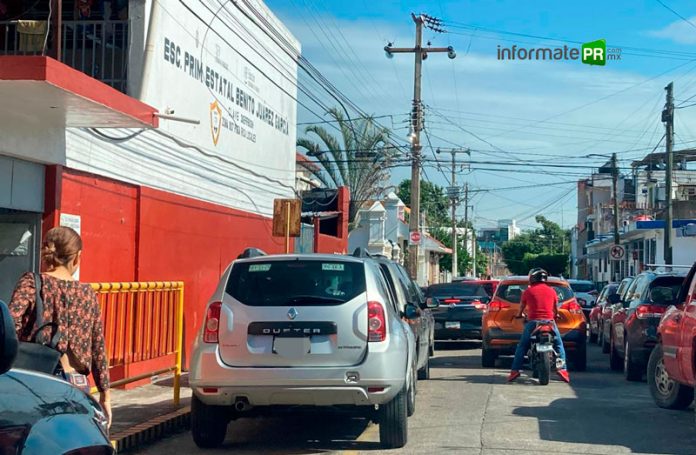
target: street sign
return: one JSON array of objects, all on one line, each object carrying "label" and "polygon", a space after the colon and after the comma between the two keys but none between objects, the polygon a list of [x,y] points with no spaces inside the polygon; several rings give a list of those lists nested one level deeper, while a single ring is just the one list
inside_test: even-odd
[{"label": "street sign", "polygon": [[301,209],[301,200],[297,199],[274,199],[273,226],[273,236],[280,237],[299,237],[301,232],[301,225],[300,221]]},{"label": "street sign", "polygon": [[410,244],[413,245],[418,245],[420,244],[422,240],[422,236],[420,232],[418,231],[414,231],[410,232]]},{"label": "street sign", "polygon": [[613,245],[610,251],[611,259],[616,260],[620,260],[624,258],[625,254],[625,249],[623,246],[619,245]]}]

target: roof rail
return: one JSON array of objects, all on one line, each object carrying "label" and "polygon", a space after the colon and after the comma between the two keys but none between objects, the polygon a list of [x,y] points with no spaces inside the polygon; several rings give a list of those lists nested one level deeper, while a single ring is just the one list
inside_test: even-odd
[{"label": "roof rail", "polygon": [[359,247],[357,248],[356,248],[352,254],[353,257],[360,258],[371,258],[372,256],[368,251],[366,248]]},{"label": "roof rail", "polygon": [[263,250],[256,248],[251,247],[253,248],[246,248],[236,259],[251,258],[258,257],[267,255]]}]

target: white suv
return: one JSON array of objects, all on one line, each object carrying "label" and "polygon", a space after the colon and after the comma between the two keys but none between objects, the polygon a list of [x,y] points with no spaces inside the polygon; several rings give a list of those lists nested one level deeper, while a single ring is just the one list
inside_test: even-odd
[{"label": "white suv", "polygon": [[415,409],[416,370],[415,365],[415,340],[406,320],[417,316],[417,309],[410,304],[402,315],[390,294],[379,266],[373,260],[337,255],[264,255],[234,261],[226,270],[207,308],[206,319],[194,344],[190,368],[190,384],[193,390],[191,427],[194,440],[199,447],[216,447],[224,441],[228,422],[237,418],[263,414],[265,410],[303,406],[341,406],[360,407],[366,417],[376,420],[380,426],[380,440],[386,448],[404,447],[407,439],[407,418]]}]

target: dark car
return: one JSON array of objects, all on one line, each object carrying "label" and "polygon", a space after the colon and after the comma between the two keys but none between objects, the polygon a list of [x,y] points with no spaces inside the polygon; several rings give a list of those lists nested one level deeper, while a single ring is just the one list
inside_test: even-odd
[{"label": "dark car", "polygon": [[604,307],[607,305],[609,296],[617,293],[618,283],[609,283],[605,285],[597,298],[597,302],[590,312],[589,317],[589,331],[590,333],[589,342],[596,342],[601,347],[603,335],[603,315]]},{"label": "dark car", "polygon": [[6,305],[0,301],[0,454],[6,455],[53,454],[78,454],[109,455],[115,452],[109,441],[106,425],[107,420],[100,406],[93,398],[66,382],[51,376],[18,369],[10,370],[17,351],[17,340],[13,322]]},{"label": "dark car", "polygon": [[635,381],[641,380],[653,348],[657,342],[657,330],[661,317],[668,307],[676,304],[678,295],[685,277],[685,273],[666,273],[644,272],[637,276],[629,288],[619,310],[615,311],[612,317],[612,337],[610,341],[610,364],[613,369],[618,370],[623,369],[626,380]]},{"label": "dark car", "polygon": [[420,289],[414,281],[410,279],[405,269],[400,265],[386,258],[375,256],[374,258],[379,265],[385,277],[390,292],[399,306],[400,311],[405,311],[406,305],[410,303],[418,308],[418,316],[409,320],[409,325],[414,333],[416,341],[417,357],[418,379],[430,379],[430,358],[434,353],[434,321],[433,316]]},{"label": "dark car", "polygon": [[612,318],[614,313],[622,308],[622,302],[627,293],[628,289],[636,277],[626,277],[620,282],[616,291],[617,297],[612,298],[613,301],[608,301],[605,305],[601,317],[603,323],[601,327],[602,349],[603,354],[609,353],[610,349],[610,343],[612,328]]},{"label": "dark car", "polygon": [[452,283],[436,284],[429,286],[425,297],[430,306],[434,306],[433,313],[435,321],[435,340],[481,339],[482,316],[496,288],[498,281],[492,280],[469,280]]}]

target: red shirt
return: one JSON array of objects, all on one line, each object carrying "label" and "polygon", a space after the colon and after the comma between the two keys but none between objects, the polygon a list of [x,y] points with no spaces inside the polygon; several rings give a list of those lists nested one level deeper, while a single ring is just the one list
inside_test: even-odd
[{"label": "red shirt", "polygon": [[526,305],[527,320],[554,320],[554,308],[558,302],[558,297],[554,289],[545,283],[534,283],[527,288],[523,293],[521,298],[521,302]]}]

